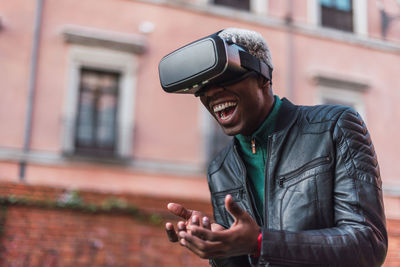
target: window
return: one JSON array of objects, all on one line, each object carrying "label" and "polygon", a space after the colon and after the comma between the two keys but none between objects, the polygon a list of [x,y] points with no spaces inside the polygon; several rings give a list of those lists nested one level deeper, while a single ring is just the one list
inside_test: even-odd
[{"label": "window", "polygon": [[137,55],[146,52],[146,38],[125,33],[107,31],[100,29],[88,28],[75,25],[65,25],[62,31],[63,37],[69,48],[68,61],[68,79],[63,116],[63,128],[62,149],[64,155],[73,155],[102,156],[114,159],[128,159],[132,154],[133,127],[134,121],[137,61]]},{"label": "window", "polygon": [[352,0],[320,0],[321,12],[321,25],[326,27],[333,28],[345,31],[352,32],[353,30],[353,7]]},{"label": "window", "polygon": [[364,101],[364,96],[368,89],[370,85],[361,80],[325,76],[315,76],[315,80],[318,89],[317,94],[317,104],[336,104],[348,106],[354,108],[363,118],[366,122],[365,106]]},{"label": "window", "polygon": [[68,85],[64,112],[63,151],[64,155],[79,155],[112,158],[127,158],[131,156],[133,135],[136,74],[136,56],[131,53],[96,47],[73,45],[70,49],[69,56],[68,79]]},{"label": "window", "polygon": [[364,36],[368,36],[368,16],[367,7],[368,1],[362,0],[308,0],[308,20],[310,24],[316,27],[323,26],[325,27],[339,30],[343,32],[353,32],[358,35]]},{"label": "window", "polygon": [[366,121],[365,111],[365,107],[363,99],[363,95],[362,92],[332,88],[320,88],[319,93],[319,97],[318,104],[336,104],[343,105],[351,107],[355,110],[360,114],[364,121]]},{"label": "window", "polygon": [[250,0],[214,0],[214,4],[219,5],[231,7],[236,9],[249,11],[250,9]]},{"label": "window", "polygon": [[[255,14],[264,16],[269,14],[268,13],[269,0],[200,0],[201,2],[218,6],[223,6],[231,8],[234,16],[237,15],[234,11],[237,10],[248,11]],[[223,14],[229,13],[229,11],[225,10],[224,9]]]},{"label": "window", "polygon": [[77,118],[76,122],[75,147],[75,153],[83,155],[112,156],[116,153],[117,133],[117,115],[119,88],[119,73],[82,68],[80,72],[80,83]]}]

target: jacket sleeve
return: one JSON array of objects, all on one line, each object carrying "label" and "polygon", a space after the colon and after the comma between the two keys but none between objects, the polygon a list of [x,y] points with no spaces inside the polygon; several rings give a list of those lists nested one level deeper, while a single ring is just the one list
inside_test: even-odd
[{"label": "jacket sleeve", "polygon": [[251,266],[247,255],[243,255],[241,256],[232,257],[226,258],[220,258],[210,259],[210,261],[209,262],[212,267],[249,267]]},{"label": "jacket sleeve", "polygon": [[332,266],[382,266],[387,250],[387,234],[386,230],[379,168],[373,146],[368,132],[364,123],[358,114],[351,109],[347,109],[341,114],[334,127],[333,138],[336,149],[335,161],[334,194],[334,227],[324,229],[293,232],[262,229],[263,236],[261,254],[258,264],[262,266],[267,262],[284,264],[290,266],[311,266],[315,265]]}]

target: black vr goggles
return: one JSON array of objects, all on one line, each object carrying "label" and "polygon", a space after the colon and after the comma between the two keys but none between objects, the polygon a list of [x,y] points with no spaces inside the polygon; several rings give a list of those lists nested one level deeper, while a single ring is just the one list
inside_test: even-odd
[{"label": "black vr goggles", "polygon": [[262,61],[250,54],[242,47],[234,43],[234,40],[225,40],[218,36],[218,32],[184,46],[176,50],[162,58],[159,64],[159,76],[162,88],[167,92],[172,93],[190,93],[198,96],[203,92],[205,87],[212,85],[225,86],[238,82],[252,74],[257,73],[269,80],[271,79],[272,70]]}]

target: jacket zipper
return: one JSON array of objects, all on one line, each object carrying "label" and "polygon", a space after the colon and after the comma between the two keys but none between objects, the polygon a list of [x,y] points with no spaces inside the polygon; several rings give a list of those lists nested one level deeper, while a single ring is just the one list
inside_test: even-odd
[{"label": "jacket zipper", "polygon": [[330,160],[330,156],[324,156],[313,160],[305,165],[301,167],[297,170],[293,172],[287,174],[279,178],[279,186],[282,187],[283,187],[284,183],[285,183],[296,177],[299,174],[306,171],[311,169],[323,163],[328,163]]},{"label": "jacket zipper", "polygon": [[264,217],[263,219],[266,229],[269,229],[269,225],[267,216],[268,214],[268,193],[269,188],[268,184],[269,180],[268,173],[269,168],[268,167],[271,160],[271,152],[272,136],[268,136],[267,147],[267,157],[265,165],[264,176]]},{"label": "jacket zipper", "polygon": [[253,155],[254,154],[256,154],[256,146],[254,137],[251,141],[251,146]]},{"label": "jacket zipper", "polygon": [[249,190],[247,180],[247,172],[245,168],[244,164],[241,159],[237,150],[236,146],[234,146],[234,151],[242,169],[244,173],[244,183],[245,192],[246,196],[250,203],[249,202],[250,209],[256,221],[262,222],[262,218],[261,217],[258,213],[257,209],[254,208],[255,202],[254,198],[249,192]]}]

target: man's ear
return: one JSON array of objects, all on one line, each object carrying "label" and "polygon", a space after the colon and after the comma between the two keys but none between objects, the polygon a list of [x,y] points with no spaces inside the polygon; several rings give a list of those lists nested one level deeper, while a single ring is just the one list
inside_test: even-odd
[{"label": "man's ear", "polygon": [[271,85],[270,80],[266,80],[263,85],[263,87],[265,90],[269,90],[270,88],[270,83]]},{"label": "man's ear", "polygon": [[258,87],[264,90],[268,88],[270,83],[270,81],[262,76],[260,75],[258,75],[257,79]]}]

